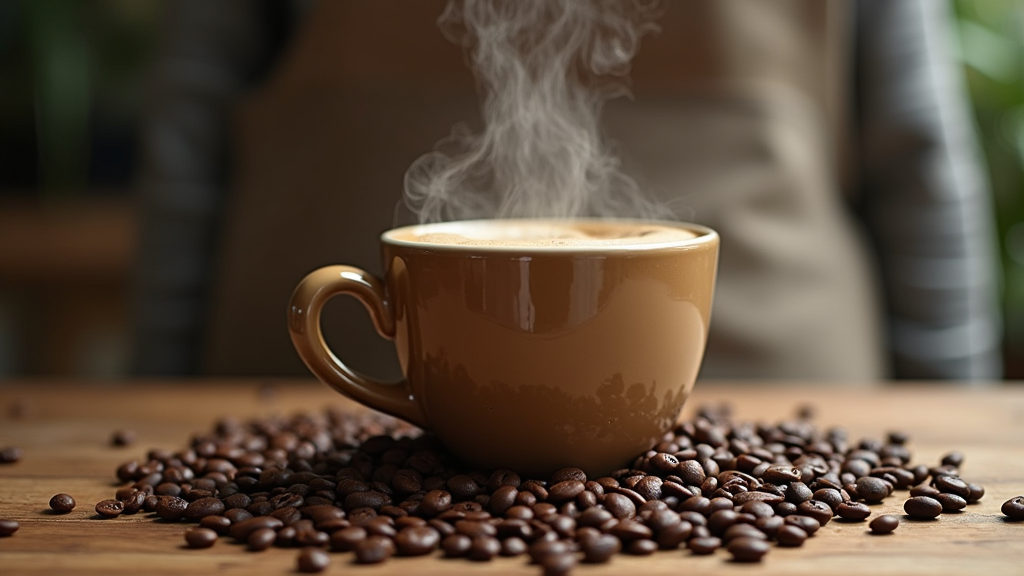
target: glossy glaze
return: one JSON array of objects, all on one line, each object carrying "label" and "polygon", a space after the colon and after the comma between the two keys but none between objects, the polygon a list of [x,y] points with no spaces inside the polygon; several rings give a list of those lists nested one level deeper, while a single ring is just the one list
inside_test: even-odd
[{"label": "glossy glaze", "polygon": [[[352,287],[328,288],[341,283],[341,267],[329,267],[313,273],[296,291],[291,316],[292,335],[300,354],[318,377],[350,397],[431,428],[456,454],[483,468],[509,467],[526,474],[543,475],[561,467],[575,466],[597,475],[628,465],[631,458],[649,448],[674,423],[694,383],[706,342],[717,260],[718,238],[712,231],[692,226],[701,236],[695,240],[645,249],[518,250],[436,247],[383,239],[386,291],[363,276]],[[344,374],[344,367],[310,330],[296,330],[295,326],[310,326],[319,314],[303,302],[319,291],[322,300],[344,291],[359,297],[377,317],[378,330],[394,340],[406,381],[396,385],[377,384],[359,375]]]}]

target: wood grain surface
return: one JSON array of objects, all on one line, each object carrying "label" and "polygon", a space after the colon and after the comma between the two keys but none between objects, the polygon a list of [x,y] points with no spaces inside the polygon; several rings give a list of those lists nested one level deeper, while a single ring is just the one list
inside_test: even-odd
[{"label": "wood grain surface", "polygon": [[[279,575],[296,573],[295,549],[272,549],[255,554],[225,539],[206,550],[185,549],[182,535],[187,525],[156,520],[145,513],[101,521],[92,508],[100,500],[113,497],[117,484],[114,470],[123,462],[144,457],[149,448],[183,449],[193,434],[209,430],[219,416],[242,418],[319,410],[330,405],[361,410],[316,382],[201,381],[110,383],[62,382],[0,382],[0,447],[21,446],[25,455],[18,463],[0,465],[0,518],[17,520],[22,526],[12,537],[0,538],[0,575],[39,574],[214,574]],[[985,498],[958,514],[943,514],[937,521],[904,521],[894,534],[882,537],[869,535],[865,523],[830,522],[800,549],[774,548],[760,565],[730,563],[724,550],[703,558],[681,551],[660,552],[648,557],[618,556],[605,566],[578,565],[573,574],[787,574],[862,574],[866,575],[951,574],[1024,574],[1024,524],[1004,521],[999,506],[1010,497],[1024,494],[1024,386],[1014,384],[984,388],[931,384],[842,387],[807,384],[750,384],[701,382],[687,407],[684,418],[704,403],[730,402],[738,419],[773,422],[792,416],[800,405],[814,405],[817,425],[846,427],[852,439],[881,437],[894,428],[908,432],[914,461],[931,465],[952,449],[966,454],[962,477],[986,486]],[[378,566],[355,566],[349,554],[334,553],[326,574],[541,574],[523,558],[479,563],[435,557],[397,558]],[[79,504],[73,512],[61,516],[47,511],[49,498],[60,491],[71,494]],[[872,516],[885,513],[901,514],[906,492],[898,492],[881,504],[872,506]],[[137,443],[127,447],[111,446],[111,435],[120,428],[138,433]]]}]

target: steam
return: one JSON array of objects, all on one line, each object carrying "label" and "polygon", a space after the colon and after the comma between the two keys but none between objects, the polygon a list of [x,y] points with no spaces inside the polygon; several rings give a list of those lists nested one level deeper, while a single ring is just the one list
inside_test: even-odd
[{"label": "steam", "polygon": [[422,223],[479,218],[601,216],[667,218],[670,212],[645,198],[634,180],[622,172],[619,160],[602,137],[599,118],[605,101],[629,94],[624,81],[643,34],[656,29],[654,0],[452,0],[438,22],[447,39],[464,46],[477,81],[485,129],[477,135],[461,124],[431,152],[414,161],[405,176],[405,202]]}]

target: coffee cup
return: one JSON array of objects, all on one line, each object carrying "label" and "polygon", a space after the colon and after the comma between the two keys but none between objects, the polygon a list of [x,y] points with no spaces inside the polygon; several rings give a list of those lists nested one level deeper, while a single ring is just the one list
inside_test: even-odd
[{"label": "coffee cup", "polygon": [[[654,446],[675,423],[696,379],[706,344],[716,275],[719,239],[715,231],[695,224],[633,220],[576,219],[572,220],[520,219],[463,221],[411,226],[386,231],[380,238],[385,273],[381,279],[352,266],[332,265],[311,272],[295,288],[288,310],[290,336],[301,358],[318,378],[342,394],[372,408],[406,420],[434,433],[456,456],[482,469],[506,468],[541,477],[568,466],[599,475],[630,465],[633,458]],[[380,336],[394,342],[404,379],[386,383],[351,369],[324,341],[319,320],[324,303],[338,294],[352,295],[366,307]]]}]

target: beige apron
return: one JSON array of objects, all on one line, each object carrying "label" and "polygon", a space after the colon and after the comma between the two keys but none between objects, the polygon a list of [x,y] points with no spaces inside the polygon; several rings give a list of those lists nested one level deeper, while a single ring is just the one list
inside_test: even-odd
[{"label": "beige apron", "polygon": [[[671,204],[681,218],[712,226],[723,236],[719,279],[704,377],[808,378],[867,382],[883,376],[879,304],[873,271],[844,205],[846,102],[848,3],[822,0],[696,1],[668,1],[658,36],[646,38],[633,67],[633,100],[612,102],[605,113],[609,133],[620,143],[626,165],[646,187]],[[265,85],[246,102],[237,118],[235,172],[211,308],[205,367],[207,373],[265,375],[307,374],[288,341],[284,309],[294,285],[310,270],[329,263],[349,263],[380,272],[378,235],[392,226],[406,168],[460,122],[478,123],[473,82],[459,49],[443,39],[435,24],[444,2],[315,2],[295,41]],[[358,369],[393,377],[399,374],[390,344],[377,337],[360,306],[340,297],[329,304],[324,329],[336,353]]]}]

